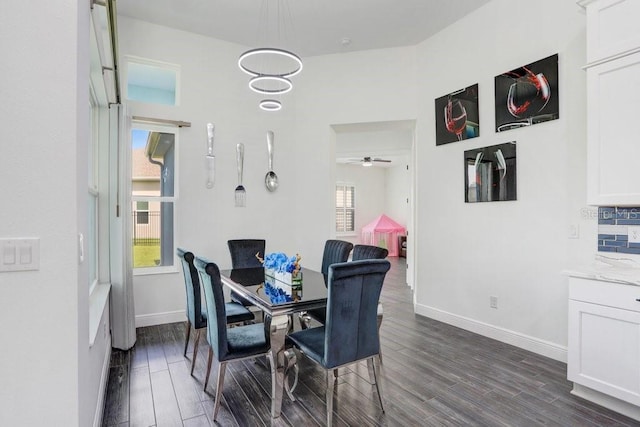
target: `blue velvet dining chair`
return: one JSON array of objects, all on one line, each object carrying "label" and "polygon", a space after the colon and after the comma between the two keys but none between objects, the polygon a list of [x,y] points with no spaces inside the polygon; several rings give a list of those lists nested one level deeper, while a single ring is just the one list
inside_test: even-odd
[{"label": "blue velvet dining chair", "polygon": [[347,261],[354,245],[350,242],[341,240],[332,240],[330,239],[325,242],[321,267],[321,271],[326,281],[328,274],[329,266],[335,263],[341,263]]},{"label": "blue velvet dining chair", "polygon": [[[326,321],[323,327],[305,329],[287,335],[287,344],[298,349],[306,356],[319,365],[325,370],[327,387],[326,391],[327,421],[329,427],[332,423],[334,384],[335,369],[366,360],[371,376],[371,382],[375,384],[380,406],[384,413],[384,408],[378,379],[379,375],[378,355],[380,348],[379,337],[377,331],[377,306],[385,276],[390,267],[389,260],[362,260],[330,265],[328,276],[328,298],[326,312]],[[286,357],[296,357],[294,352],[288,351]],[[328,371],[333,371],[334,375],[330,375]]]},{"label": "blue velvet dining chair", "polygon": [[388,255],[388,250],[385,248],[369,245],[364,245],[358,244],[354,246],[352,256],[352,261],[367,259],[385,259]]},{"label": "blue velvet dining chair", "polygon": [[217,264],[196,257],[195,264],[200,276],[207,306],[208,325],[207,330],[207,339],[209,343],[209,350],[205,383],[204,388],[205,392],[207,387],[214,355],[218,362],[218,369],[214,405],[213,420],[216,420],[222,394],[227,363],[244,359],[255,358],[267,355],[270,349],[269,335],[265,324],[261,323],[227,328],[226,317],[226,307],[224,301],[223,286]]},{"label": "blue velvet dining chair", "polygon": [[[262,258],[266,257],[265,256],[266,241],[263,239],[233,239],[227,241],[233,269],[248,268],[262,267],[262,263],[258,259],[256,255]],[[230,296],[231,300],[246,306],[252,306],[251,302],[232,291]]]},{"label": "blue velvet dining chair", "polygon": [[[349,242],[340,240],[327,240],[325,243],[321,267],[321,271],[325,279],[325,283],[327,283],[329,267],[331,264],[346,262],[353,248],[353,244]],[[299,320],[302,329],[306,329],[310,326],[311,318],[321,323],[324,323],[325,315],[325,308],[315,309],[300,313]]]},{"label": "blue velvet dining chair", "polygon": [[[352,257],[352,261],[356,261],[366,259],[385,259],[388,254],[388,250],[385,248],[369,245],[355,245],[353,250]],[[381,303],[378,303],[377,312],[377,321],[378,335],[380,329],[383,318],[383,307]],[[382,364],[382,352],[380,349],[379,355],[379,359]]]},{"label": "blue velvet dining chair", "polygon": [[[186,337],[184,349],[184,356],[186,356],[192,327],[196,332],[193,355],[191,363],[191,374],[193,374],[200,336],[201,330],[207,327],[207,315],[206,311],[202,306],[199,274],[194,264],[195,257],[193,253],[181,248],[177,248],[177,254],[181,261],[183,270],[186,293],[187,305],[187,312]],[[236,323],[242,323],[254,320],[254,314],[242,305],[234,302],[225,303],[226,307],[226,322],[231,324]]]}]

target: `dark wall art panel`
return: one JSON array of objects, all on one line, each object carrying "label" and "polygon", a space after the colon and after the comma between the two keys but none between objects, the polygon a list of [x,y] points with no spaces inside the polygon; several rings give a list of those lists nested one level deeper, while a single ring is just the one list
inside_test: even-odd
[{"label": "dark wall art panel", "polygon": [[549,57],[499,75],[495,77],[495,107],[496,133],[552,120],[559,119],[558,76],[558,53]]},{"label": "dark wall art panel", "polygon": [[472,138],[480,136],[478,102],[478,83],[460,90],[450,93],[435,100],[436,140],[436,146]]},{"label": "dark wall art panel", "polygon": [[464,152],[465,183],[465,203],[517,200],[516,159],[516,141],[508,143],[470,150]]}]

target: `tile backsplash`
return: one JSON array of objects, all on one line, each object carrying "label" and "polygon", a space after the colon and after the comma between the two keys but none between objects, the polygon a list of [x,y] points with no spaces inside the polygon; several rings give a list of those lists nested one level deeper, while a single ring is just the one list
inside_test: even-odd
[{"label": "tile backsplash", "polygon": [[640,254],[640,243],[630,243],[628,240],[628,226],[640,226],[640,207],[599,207],[598,212],[598,251],[603,252],[611,252],[633,254]]}]

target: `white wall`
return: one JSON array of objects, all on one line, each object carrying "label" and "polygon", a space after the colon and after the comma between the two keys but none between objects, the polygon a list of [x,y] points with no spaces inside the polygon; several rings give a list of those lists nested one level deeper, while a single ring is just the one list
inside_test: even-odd
[{"label": "white wall", "polygon": [[93,344],[87,351],[87,365],[80,374],[86,384],[82,389],[83,394],[80,398],[80,404],[83,405],[81,417],[83,420],[80,425],[91,425],[100,426],[103,417],[104,401],[106,395],[109,377],[109,373],[111,350],[110,320],[109,301],[107,301],[99,315],[99,323]]},{"label": "white wall", "polygon": [[95,408],[92,404],[95,389],[88,373],[92,361],[89,346],[89,306],[87,265],[78,263],[78,232],[86,233],[87,159],[87,142],[89,137],[88,92],[89,2],[41,2],[36,12],[29,2],[11,1],[3,3],[0,19],[0,53],[3,59],[3,77],[0,82],[3,140],[0,158],[0,201],[0,237],[36,237],[40,239],[40,267],[38,271],[0,273],[0,340],[3,344],[0,360],[0,376],[3,386],[0,391],[0,425],[36,425],[87,426],[92,424]]},{"label": "white wall", "polygon": [[[594,225],[583,220],[582,239],[568,241],[568,224],[581,222],[580,210],[585,204],[585,74],[580,68],[585,62],[585,16],[574,1],[543,0],[536,3],[535,12],[527,2],[495,0],[417,46],[418,73],[429,83],[419,85],[418,136],[418,246],[416,295],[417,311],[560,359],[566,359],[567,329],[567,282],[561,272],[569,262],[586,261],[595,251]],[[545,57],[559,53],[559,82],[560,120],[496,134],[494,130],[494,76]],[[517,140],[518,200],[512,202],[465,204],[463,190],[463,150]],[[436,147],[434,140],[434,99],[448,92],[475,83],[479,83],[480,138]],[[498,310],[489,308],[489,296],[498,296]]]},{"label": "white wall", "polygon": [[[585,75],[580,68],[585,58],[584,15],[574,1],[541,0],[535,10],[545,10],[543,22],[525,3],[496,0],[417,46],[305,58],[305,71],[295,78],[293,92],[284,97],[284,110],[275,115],[258,111],[257,98],[246,88],[246,78],[236,67],[237,56],[246,48],[121,17],[119,24],[121,52],[182,65],[182,99],[180,107],[151,106],[132,103],[133,114],[191,121],[194,127],[181,130],[180,166],[181,174],[178,244],[218,261],[223,268],[231,265],[225,241],[230,238],[265,237],[268,251],[300,252],[307,267],[319,268],[324,240],[334,236],[333,187],[338,174],[334,163],[336,138],[332,125],[416,119],[416,308],[419,313],[439,318],[560,359],[565,358],[567,301],[566,281],[560,271],[570,263],[588,259],[595,250],[595,225],[580,216],[585,202]],[[553,54],[560,53],[560,120],[498,134],[493,131],[493,76]],[[518,200],[513,202],[464,204],[462,156],[464,150],[514,140],[518,143]],[[450,91],[479,82],[481,138],[435,147],[434,99]],[[136,277],[136,313],[141,316],[184,312],[183,284],[180,274]],[[215,122],[218,168],[214,190],[204,189],[205,122]],[[236,185],[234,151],[236,142],[246,143],[245,180],[249,205],[245,209],[233,208],[233,190]],[[265,130],[276,131],[275,169],[282,181],[277,193],[269,193],[262,187],[266,166]],[[567,240],[568,224],[581,224],[581,239]],[[489,309],[489,295],[499,297],[499,309]]]},{"label": "white wall", "polygon": [[336,182],[343,182],[355,185],[356,207],[355,232],[350,235],[342,235],[338,236],[339,239],[349,241],[355,244],[362,243],[361,236],[361,229],[379,215],[385,212],[386,202],[386,176],[385,169],[374,167],[363,167],[358,164],[354,165],[338,164],[336,168]]}]

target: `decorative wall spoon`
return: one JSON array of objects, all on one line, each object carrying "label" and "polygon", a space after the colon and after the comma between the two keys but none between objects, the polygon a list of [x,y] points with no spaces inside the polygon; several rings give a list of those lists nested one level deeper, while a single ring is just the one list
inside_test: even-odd
[{"label": "decorative wall spoon", "polygon": [[268,164],[269,170],[265,177],[265,185],[267,189],[271,192],[273,192],[277,189],[279,184],[277,175],[273,170],[273,159],[274,139],[274,135],[273,131],[268,130],[267,133]]}]

